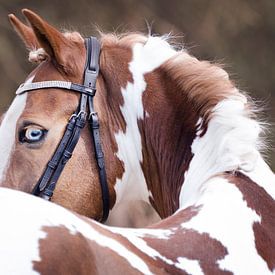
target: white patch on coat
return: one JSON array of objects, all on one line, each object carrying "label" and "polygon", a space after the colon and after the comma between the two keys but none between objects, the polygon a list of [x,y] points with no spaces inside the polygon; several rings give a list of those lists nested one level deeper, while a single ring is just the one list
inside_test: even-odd
[{"label": "white patch on coat", "polygon": [[210,180],[202,186],[200,190],[201,195],[194,206],[200,206],[200,212],[190,220],[182,224],[182,228],[195,230],[201,233],[208,233],[210,237],[219,241],[227,249],[228,253],[223,259],[217,262],[220,268],[230,271],[237,275],[250,274],[272,274],[268,268],[267,264],[258,253],[255,244],[253,225],[256,222],[261,222],[261,217],[255,211],[248,207],[246,202],[243,198],[243,196],[239,189],[233,184],[229,183],[227,179],[217,177]]},{"label": "white patch on coat", "polygon": [[143,160],[142,151],[142,146],[141,137],[138,125],[138,120],[144,119],[146,112],[143,107],[142,97],[146,87],[146,83],[144,78],[144,74],[148,73],[159,67],[163,63],[176,54],[176,53],[166,41],[158,37],[149,37],[147,42],[145,45],[139,44],[135,44],[133,48],[133,59],[129,64],[129,69],[132,74],[133,79],[133,83],[128,82],[126,88],[122,88],[121,90],[124,101],[124,105],[120,107],[121,111],[126,123],[126,132],[120,131],[114,135],[118,146],[117,156],[124,164],[124,173],[121,179],[117,179],[115,184],[116,198],[116,203],[110,214],[110,220],[112,219],[112,215],[116,212],[116,217],[122,216],[122,213],[120,216],[120,207],[122,204],[127,205],[127,201],[135,201],[142,200],[149,203],[149,193],[141,166]]},{"label": "white patch on coat", "polygon": [[177,259],[178,263],[176,263],[176,267],[177,267],[185,271],[186,271],[186,273],[193,275],[203,275],[204,273],[202,271],[198,260],[194,260],[182,257],[178,257]]},{"label": "white patch on coat", "polygon": [[107,228],[114,233],[120,234],[133,244],[137,248],[142,252],[155,260],[160,260],[167,264],[175,266],[175,264],[172,260],[167,258],[164,256],[158,251],[146,243],[147,242],[143,239],[144,237],[153,238],[166,239],[171,235],[173,231],[169,230],[155,229],[135,229],[111,228]]},{"label": "white patch on coat", "polygon": [[[250,119],[246,114],[246,97],[241,96],[224,100],[217,104],[213,110],[213,114],[208,124],[207,131],[203,137],[197,136],[193,142],[192,147],[192,152],[194,155],[190,163],[188,171],[185,174],[185,180],[182,186],[179,200],[180,208],[185,208],[194,204],[198,199],[200,195],[200,189],[204,183],[211,177],[220,173],[227,171],[253,171],[256,165],[259,154],[258,150],[259,144],[259,136],[261,129],[257,121]],[[200,118],[198,124],[202,123]]]},{"label": "white patch on coat", "polygon": [[[11,105],[6,113],[0,126],[0,183],[5,180],[5,175],[9,165],[10,160],[16,139],[17,134],[16,132],[17,122],[24,110],[26,105],[27,97],[27,93],[20,95],[16,96]],[[34,75],[25,82],[27,83],[31,83],[34,77]]]},{"label": "white patch on coat", "polygon": [[127,228],[111,227],[107,227],[105,226],[104,228],[114,233],[119,234],[127,238],[129,237],[127,236],[134,236],[140,238],[151,238],[158,239],[167,240],[173,235],[176,228],[170,229],[163,229],[141,228],[135,229],[137,228]]},{"label": "white patch on coat", "polygon": [[199,274],[197,275],[203,274],[200,267],[198,260],[192,260],[181,257],[177,258],[177,263],[161,254],[160,252],[150,246],[143,238],[169,240],[167,239],[171,238],[178,228],[166,229],[134,229],[114,228],[108,227],[108,230],[121,235],[131,242],[135,246],[141,251],[148,256],[156,260],[160,260],[166,264],[176,267],[178,269],[186,271],[189,274]]},{"label": "white patch on coat", "polygon": [[[4,188],[0,188],[0,216],[1,223],[0,232],[0,273],[8,275],[13,274],[38,274],[33,269],[33,261],[40,261],[39,250],[39,240],[47,237],[42,227],[51,226],[64,226],[69,230],[71,234],[75,234],[79,233],[88,239],[94,241],[99,245],[110,249],[124,259],[135,269],[144,274],[152,274],[147,265],[141,258],[132,252],[121,243],[114,239],[106,236],[100,233],[89,224],[79,218],[71,212],[60,206],[22,192]],[[107,231],[109,227],[104,227]]]},{"label": "white patch on coat", "polygon": [[244,171],[242,172],[258,185],[261,186],[275,201],[275,175],[267,164],[260,155],[259,157],[254,168],[252,171],[246,172]]}]

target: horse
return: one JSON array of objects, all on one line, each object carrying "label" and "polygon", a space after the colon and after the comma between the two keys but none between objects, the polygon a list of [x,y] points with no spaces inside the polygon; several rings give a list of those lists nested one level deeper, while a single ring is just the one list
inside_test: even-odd
[{"label": "horse", "polygon": [[[72,272],[71,260],[78,255],[78,271],[87,263],[87,273],[168,274],[274,274],[275,270],[275,184],[275,176],[260,154],[264,146],[261,136],[263,125],[257,120],[252,101],[237,89],[227,74],[219,65],[196,59],[184,49],[177,51],[170,45],[167,37],[146,36],[135,33],[120,36],[102,34],[96,97],[94,104],[100,118],[102,145],[105,157],[111,210],[108,222],[117,221],[125,214],[120,209],[128,209],[129,203],[150,205],[162,220],[145,228],[137,229],[109,227],[78,216],[79,223],[74,221],[76,216],[54,204],[44,202],[29,195],[20,195],[32,204],[23,216],[29,216],[35,208],[46,222],[41,224],[37,232],[43,231],[43,237],[35,238],[40,250],[40,258],[31,261],[42,273],[50,273],[50,263],[55,262],[55,269],[68,251],[65,271]],[[79,94],[64,90],[50,88],[17,95],[11,106],[4,116],[0,128],[1,186],[20,190],[29,193],[34,187],[62,136],[67,121],[78,106]],[[28,59],[39,64],[27,78],[26,84],[44,81],[67,81],[82,84],[86,57],[85,41],[79,33],[61,33],[32,11],[24,9],[23,13],[32,27],[27,26],[10,14],[11,22],[27,46],[32,49]],[[90,156],[94,149],[91,145],[91,135],[85,127],[76,148],[59,180],[52,201],[78,213],[99,220],[103,212],[98,174],[95,160]],[[50,218],[59,208],[64,215],[65,223],[61,217],[51,224]],[[51,248],[50,242],[44,242],[43,238],[52,240],[58,245]],[[9,201],[18,201],[15,196],[11,194]],[[54,209],[47,214],[43,207]],[[69,247],[78,247],[74,252]],[[27,236],[34,238],[30,231]]]}]

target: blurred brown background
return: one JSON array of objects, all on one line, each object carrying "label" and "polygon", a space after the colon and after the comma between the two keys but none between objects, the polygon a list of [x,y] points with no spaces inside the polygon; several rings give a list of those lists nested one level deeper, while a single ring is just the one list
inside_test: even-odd
[{"label": "blurred brown background", "polygon": [[275,0],[269,0],[187,0],[172,0],[168,1],[160,0],[70,0],[57,1],[33,0],[26,1],[21,0],[0,0],[0,64],[1,68],[0,79],[1,86],[0,91],[0,112],[4,112],[13,98],[17,85],[22,82],[32,67],[27,61],[27,53],[21,42],[12,30],[7,19],[8,13],[14,13],[21,16],[20,12],[21,8],[30,8],[37,12],[55,26],[65,29],[75,29],[86,35],[96,34],[95,25],[99,26],[105,32],[124,32],[128,30],[135,30],[148,32],[148,24],[152,29],[152,33],[161,34],[170,32],[179,37],[179,41],[184,43],[187,48],[198,58],[222,62],[231,76],[236,82],[239,88],[246,91],[264,107],[263,118],[271,123],[270,131],[267,135],[269,143],[268,159],[275,171],[275,107]]}]

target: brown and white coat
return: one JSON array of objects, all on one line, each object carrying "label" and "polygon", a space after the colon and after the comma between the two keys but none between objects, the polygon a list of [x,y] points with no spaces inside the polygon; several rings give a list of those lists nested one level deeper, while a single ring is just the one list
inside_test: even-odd
[{"label": "brown and white coat", "polygon": [[[72,213],[64,208],[16,191],[1,188],[1,248],[0,267],[5,274],[21,273],[28,274],[38,272],[42,274],[183,274],[275,274],[275,201],[275,176],[264,161],[259,151],[262,144],[259,138],[261,126],[255,118],[247,98],[236,89],[225,71],[218,66],[192,57],[184,50],[176,52],[164,37],[147,37],[137,34],[129,34],[120,38],[110,35],[101,36],[102,49],[100,60],[101,71],[97,85],[98,89],[95,99],[95,107],[99,114],[102,126],[101,131],[112,204],[112,210],[108,223],[112,225],[129,225],[137,222],[138,218],[132,210],[132,206],[147,219],[149,205],[149,219],[138,225],[158,220],[156,212],[162,220],[148,227],[140,229],[119,228],[103,225]],[[0,182],[2,186],[29,192],[37,181],[61,136],[68,118],[76,107],[78,95],[50,89],[47,93],[38,91],[16,97],[3,119],[0,129]],[[27,28],[12,15],[11,21],[28,46],[42,46],[45,51],[32,52],[31,58],[41,62],[26,81],[67,80],[81,83],[85,56],[83,40],[80,35],[75,33],[63,35],[32,12],[25,9],[24,13],[33,29]],[[92,149],[89,131],[85,129],[74,155],[59,182],[53,201],[82,215],[99,219],[102,209],[96,167],[90,153]],[[47,131],[47,136],[38,144],[27,144],[18,140],[18,132],[38,125]],[[12,259],[16,264],[9,264]]]}]

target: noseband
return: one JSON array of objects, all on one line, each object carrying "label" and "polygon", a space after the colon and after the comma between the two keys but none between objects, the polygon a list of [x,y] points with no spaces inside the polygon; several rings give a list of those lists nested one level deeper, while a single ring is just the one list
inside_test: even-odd
[{"label": "noseband", "polygon": [[[99,71],[99,63],[100,45],[98,40],[93,37],[85,38],[85,43],[87,54],[84,75],[84,85],[63,81],[47,81],[21,84],[16,92],[17,95],[36,90],[52,88],[59,89],[64,89],[81,93],[78,108],[69,120],[64,134],[51,159],[48,163],[43,173],[32,192],[33,195],[41,197],[47,200],[51,200],[58,180],[66,164],[71,157],[77,143],[80,137],[81,131],[84,127],[87,120],[90,126],[95,152],[95,157],[98,167],[100,184],[102,193],[103,211],[101,222],[105,222],[109,214],[109,192],[105,167],[104,159],[99,132],[99,122],[97,114],[94,110],[93,101],[96,91],[96,82]],[[89,114],[87,114],[87,109],[89,110]]]}]

